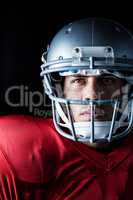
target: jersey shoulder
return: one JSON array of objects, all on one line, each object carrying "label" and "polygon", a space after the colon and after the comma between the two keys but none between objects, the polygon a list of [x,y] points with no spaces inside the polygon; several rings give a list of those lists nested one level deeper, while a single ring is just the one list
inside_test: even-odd
[{"label": "jersey shoulder", "polygon": [[[52,175],[52,171],[51,174],[48,172],[50,169],[50,157],[49,159],[50,152],[48,152],[48,148],[50,150],[52,144],[47,135],[48,135],[50,128],[52,124],[52,120],[48,119],[39,118],[31,116],[19,115],[10,115],[6,116],[1,116],[0,119],[0,151],[4,154],[6,158],[8,163],[10,163],[11,168],[15,171],[16,177],[20,179],[20,180],[32,182],[40,182],[47,181]],[[46,173],[43,172],[45,171]]]},{"label": "jersey shoulder", "polygon": [[51,126],[51,127],[55,128],[54,127],[52,120],[53,119],[48,119],[31,116],[25,115],[8,115],[6,116],[1,116],[0,119],[0,133],[6,132],[6,135],[9,131],[11,133],[12,131],[16,132],[17,131],[21,132],[29,130],[27,131],[29,131],[35,128],[36,129],[37,127],[41,127],[42,129],[46,129],[46,128]]}]

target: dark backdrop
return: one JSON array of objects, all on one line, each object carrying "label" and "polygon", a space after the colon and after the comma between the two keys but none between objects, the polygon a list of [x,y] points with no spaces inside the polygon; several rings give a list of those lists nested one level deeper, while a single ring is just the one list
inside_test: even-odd
[{"label": "dark backdrop", "polygon": [[[41,116],[45,115],[44,110],[50,110],[49,101],[45,99],[45,106],[41,103],[39,98],[42,97],[43,93],[42,83],[40,77],[41,55],[46,48],[47,43],[49,43],[53,35],[64,25],[72,21],[80,18],[91,17],[103,17],[116,20],[124,25],[133,31],[132,16],[125,16],[122,10],[118,9],[114,10],[115,6],[113,8],[107,9],[105,8],[99,9],[99,12],[94,9],[89,8],[87,9],[82,9],[76,13],[77,8],[69,10],[71,9],[66,8],[66,10],[60,9],[55,9],[55,12],[51,11],[48,6],[41,4],[37,4],[23,5],[19,4],[11,5],[7,4],[0,7],[0,115],[21,113],[22,114],[38,115]],[[5,98],[5,93],[10,99],[10,103],[17,106],[10,105]],[[28,103],[32,101],[34,105],[33,104],[30,108]],[[38,109],[36,113],[35,111],[36,107]],[[49,115],[49,112],[46,113]]]}]

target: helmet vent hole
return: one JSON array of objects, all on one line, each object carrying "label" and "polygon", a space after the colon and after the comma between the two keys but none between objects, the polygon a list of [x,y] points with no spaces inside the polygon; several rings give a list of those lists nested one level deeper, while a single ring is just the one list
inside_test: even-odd
[{"label": "helmet vent hole", "polygon": [[107,47],[106,50],[107,53],[111,53],[112,52],[112,48],[111,47]]},{"label": "helmet vent hole", "polygon": [[65,34],[70,34],[71,32],[71,27],[69,27],[65,32]]},{"label": "helmet vent hole", "polygon": [[80,49],[79,48],[75,48],[75,52],[78,53],[80,52]]},{"label": "helmet vent hole", "polygon": [[59,56],[58,60],[59,58],[59,60],[63,60],[63,56]]}]

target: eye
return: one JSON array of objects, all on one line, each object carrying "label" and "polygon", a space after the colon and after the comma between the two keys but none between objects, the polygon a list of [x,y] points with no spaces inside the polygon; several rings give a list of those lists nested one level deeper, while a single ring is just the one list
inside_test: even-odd
[{"label": "eye", "polygon": [[71,83],[77,85],[85,85],[86,84],[86,80],[83,78],[73,78],[75,79],[71,80]]},{"label": "eye", "polygon": [[103,77],[102,79],[102,83],[105,85],[111,85],[115,82],[115,78],[111,77]]}]

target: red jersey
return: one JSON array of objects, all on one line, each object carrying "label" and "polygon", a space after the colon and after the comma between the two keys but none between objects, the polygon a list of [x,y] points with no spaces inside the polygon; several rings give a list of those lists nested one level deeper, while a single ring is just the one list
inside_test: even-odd
[{"label": "red jersey", "polygon": [[107,154],[101,153],[82,143],[70,140],[58,134],[54,127],[52,119],[47,119],[24,116],[5,116],[0,118],[0,178],[0,198],[10,200],[32,200],[90,200],[131,200],[133,196],[133,138],[132,133],[127,137],[118,148]]}]

